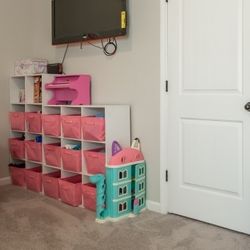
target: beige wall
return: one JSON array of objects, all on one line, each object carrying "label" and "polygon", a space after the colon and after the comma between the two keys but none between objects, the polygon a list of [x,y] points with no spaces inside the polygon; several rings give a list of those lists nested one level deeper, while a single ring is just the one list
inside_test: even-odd
[{"label": "beige wall", "polygon": [[[159,159],[160,117],[160,45],[160,1],[144,0],[139,0],[133,1],[129,0],[129,33],[128,37],[118,39],[119,46],[117,54],[112,57],[105,57],[100,50],[85,44],[83,50],[80,50],[80,44],[70,46],[65,63],[65,73],[88,73],[92,75],[92,82],[93,104],[130,104],[132,112],[132,136],[141,138],[142,145],[142,149],[146,159],[148,168],[148,199],[156,202],[160,202],[160,163]],[[32,6],[36,19],[32,29],[33,37],[32,50],[37,57],[48,58],[53,61],[55,60],[60,61],[63,55],[65,47],[52,47],[50,44],[50,36],[51,32],[50,27],[50,0],[32,0]],[[6,141],[6,132],[7,122],[1,131],[5,130],[4,136]],[[2,143],[1,146],[5,147],[4,152],[7,152],[6,148],[6,144]],[[9,73],[6,69],[5,74],[7,80]],[[8,100],[5,100],[6,104],[6,110]],[[22,17],[25,21],[26,16]]]},{"label": "beige wall", "polygon": [[[68,53],[65,63],[65,69],[66,73],[77,73],[84,72],[92,74],[93,103],[98,104],[106,103],[113,104],[130,104],[132,112],[132,136],[141,138],[142,145],[142,149],[147,162],[148,172],[148,199],[159,202],[160,198],[160,163],[159,159],[160,117],[160,19],[160,1],[144,0],[139,0],[133,1],[129,0],[129,20],[130,28],[128,38],[118,39],[119,46],[117,54],[112,57],[106,57],[98,49],[85,45],[81,52],[79,43],[70,47]],[[62,58],[64,48],[57,48],[56,53],[58,60]]]},{"label": "beige wall", "polygon": [[0,171],[0,178],[3,177],[8,176],[8,163],[9,159],[8,154],[8,127],[9,129],[8,120],[9,98],[9,77],[13,72],[13,65],[15,60],[25,57],[30,57],[32,54],[30,47],[31,46],[32,30],[30,14],[32,13],[31,4],[31,0],[7,0],[5,1],[0,1],[0,30],[1,34],[0,47],[0,104],[1,102],[0,109],[1,118],[0,127],[0,160],[1,164]]}]

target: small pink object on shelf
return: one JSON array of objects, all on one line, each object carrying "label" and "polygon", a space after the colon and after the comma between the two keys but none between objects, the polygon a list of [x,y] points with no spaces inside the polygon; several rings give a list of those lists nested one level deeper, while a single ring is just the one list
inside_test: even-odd
[{"label": "small pink object on shelf", "polygon": [[73,138],[80,139],[81,137],[81,116],[79,115],[64,115],[60,117],[62,118],[61,119],[62,125],[63,136],[69,138]]},{"label": "small pink object on shelf", "polygon": [[58,136],[62,135],[61,134],[61,116],[59,115],[52,115],[44,114],[43,113],[42,118],[43,131],[45,135]]},{"label": "small pink object on shelf", "polygon": [[53,96],[48,102],[49,105],[90,105],[91,103],[91,77],[88,75],[64,75],[60,76],[56,76],[53,82],[49,83],[45,85],[45,89],[53,91]]},{"label": "small pink object on shelf", "polygon": [[25,159],[25,143],[24,139],[20,138],[10,138],[9,141],[9,147],[12,158],[17,159]]},{"label": "small pink object on shelf", "polygon": [[60,168],[61,166],[61,148],[60,144],[56,143],[52,144],[44,144],[44,151],[45,163],[50,166],[52,166]]},{"label": "small pink object on shelf", "polygon": [[96,211],[96,186],[94,184],[88,183],[82,185],[82,191],[84,206],[86,208],[93,211]]},{"label": "small pink object on shelf", "polygon": [[98,117],[86,116],[81,118],[82,120],[82,129],[83,139],[87,140],[98,141],[105,141],[105,118],[101,117]]},{"label": "small pink object on shelf", "polygon": [[32,140],[27,140],[29,141],[25,141],[25,147],[27,155],[27,159],[33,161],[38,162],[42,162],[42,143],[38,143]]},{"label": "small pink object on shelf", "polygon": [[82,204],[82,192],[81,188],[82,184],[82,179],[81,175],[77,175],[75,176],[74,176],[62,179],[59,179],[59,186],[61,199],[63,202],[72,206],[78,206]]},{"label": "small pink object on shelf", "polygon": [[35,168],[29,169],[25,169],[25,177],[26,185],[28,189],[37,192],[41,192],[42,190],[42,169],[41,167],[37,167]]},{"label": "small pink object on shelf", "polygon": [[66,170],[76,172],[81,172],[81,167],[82,161],[81,152],[83,151],[79,150],[74,150],[62,148],[62,161],[63,169]]},{"label": "small pink object on shelf", "polygon": [[41,133],[42,131],[42,125],[41,114],[36,112],[27,112],[26,114],[25,112],[25,117],[27,128],[28,131],[30,132],[37,133]]},{"label": "small pink object on shelf", "polygon": [[104,148],[98,148],[96,149],[88,150],[84,150],[83,152],[86,164],[87,172],[90,174],[104,174],[105,172],[105,155]]},{"label": "small pink object on shelf", "polygon": [[25,113],[23,112],[11,112],[9,113],[11,128],[12,130],[25,131]]},{"label": "small pink object on shelf", "polygon": [[60,198],[59,185],[59,178],[61,177],[61,173],[59,171],[55,172],[46,174],[45,173],[42,177],[44,192],[44,194],[50,197],[55,199],[59,199]]},{"label": "small pink object on shelf", "polygon": [[25,168],[16,167],[11,165],[10,166],[10,172],[12,184],[15,185],[19,186],[24,187],[26,186],[25,177]]}]

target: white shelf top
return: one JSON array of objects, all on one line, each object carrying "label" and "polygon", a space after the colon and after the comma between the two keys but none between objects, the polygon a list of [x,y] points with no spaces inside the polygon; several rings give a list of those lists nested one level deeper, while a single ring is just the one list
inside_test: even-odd
[{"label": "white shelf top", "polygon": [[29,77],[34,77],[44,75],[43,73],[41,74],[35,74],[21,75],[13,75],[10,77],[15,78]]},{"label": "white shelf top", "polygon": [[27,105],[34,105],[41,106],[43,104],[41,103],[24,103]]},{"label": "white shelf top", "polygon": [[80,139],[84,142],[95,143],[104,144],[107,142],[104,141],[98,141],[88,140]]},{"label": "white shelf top", "polygon": [[37,165],[42,165],[42,162],[39,162],[26,159],[25,161],[32,163],[39,164]]},{"label": "white shelf top", "polygon": [[82,172],[78,172],[74,171],[66,170],[62,168],[61,170],[65,172],[73,173],[77,174],[82,175]]},{"label": "white shelf top", "polygon": [[62,170],[62,168],[60,167],[53,166],[45,164],[42,165],[49,168],[57,169],[58,170]]},{"label": "white shelf top", "polygon": [[11,105],[25,105],[25,103],[16,102],[12,102]]},{"label": "white shelf top", "polygon": [[15,132],[22,133],[26,133],[26,131],[16,130],[10,130],[10,132]]}]

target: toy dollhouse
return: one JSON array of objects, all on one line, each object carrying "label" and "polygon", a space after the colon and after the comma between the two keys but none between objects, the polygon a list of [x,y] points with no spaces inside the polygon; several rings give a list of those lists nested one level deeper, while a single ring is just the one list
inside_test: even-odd
[{"label": "toy dollhouse", "polygon": [[113,155],[109,163],[106,167],[106,175],[95,175],[90,178],[91,182],[96,184],[96,211],[97,221],[104,221],[108,219],[115,220],[128,215],[138,214],[146,206],[146,165],[142,154],[139,149],[131,148],[121,149],[121,150]]}]

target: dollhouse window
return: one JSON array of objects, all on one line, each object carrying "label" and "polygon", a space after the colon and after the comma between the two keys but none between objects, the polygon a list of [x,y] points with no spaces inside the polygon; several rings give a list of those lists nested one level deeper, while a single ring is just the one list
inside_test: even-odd
[{"label": "dollhouse window", "polygon": [[119,196],[124,195],[128,194],[127,193],[127,186],[123,186],[125,187],[120,187],[119,190]]},{"label": "dollhouse window", "polygon": [[119,171],[119,180],[122,180],[127,178],[128,176],[128,171],[126,170],[121,170],[123,171]]},{"label": "dollhouse window", "polygon": [[139,171],[138,175],[140,176],[144,175],[144,166],[142,167],[140,167],[138,171]]},{"label": "dollhouse window", "polygon": [[145,205],[144,204],[144,198],[143,197],[139,199],[139,206]]},{"label": "dollhouse window", "polygon": [[139,191],[145,190],[144,189],[144,182],[140,182],[142,183],[139,183]]},{"label": "dollhouse window", "polygon": [[119,204],[119,211],[120,213],[123,209],[123,204]]},{"label": "dollhouse window", "polygon": [[119,212],[123,212],[127,210],[127,202],[122,202],[124,203],[120,203],[119,206]]}]

